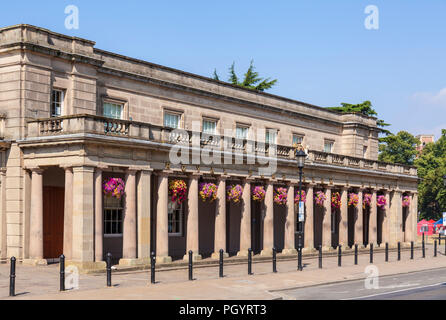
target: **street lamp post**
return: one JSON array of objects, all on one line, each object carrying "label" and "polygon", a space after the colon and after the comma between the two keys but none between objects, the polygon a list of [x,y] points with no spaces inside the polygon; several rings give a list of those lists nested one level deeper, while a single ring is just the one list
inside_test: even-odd
[{"label": "street lamp post", "polygon": [[299,171],[299,189],[298,196],[299,194],[298,215],[297,233],[298,237],[298,244],[299,252],[301,252],[303,245],[303,216],[301,215],[301,211],[304,205],[302,199],[301,195],[302,193],[302,181],[303,169],[305,164],[305,160],[307,156],[308,155],[304,152],[302,147],[300,146],[301,147],[297,148],[295,154]]}]

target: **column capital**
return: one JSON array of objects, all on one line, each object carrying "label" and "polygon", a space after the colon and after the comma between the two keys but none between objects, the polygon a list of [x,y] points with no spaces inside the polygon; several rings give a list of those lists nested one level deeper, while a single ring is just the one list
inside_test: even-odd
[{"label": "column capital", "polygon": [[72,167],[73,168],[73,172],[85,171],[94,172],[95,168],[96,167],[91,166],[87,166],[77,165]]},{"label": "column capital", "polygon": [[256,179],[252,177],[245,177],[243,178],[242,179],[243,183],[251,183],[255,182]]},{"label": "column capital", "polygon": [[173,174],[173,171],[171,170],[161,170],[163,171],[158,171],[154,172],[154,175],[164,177],[166,177]]},{"label": "column capital", "polygon": [[41,174],[44,172],[44,169],[40,167],[36,166],[37,167],[28,167],[27,169],[31,171],[32,173]]}]

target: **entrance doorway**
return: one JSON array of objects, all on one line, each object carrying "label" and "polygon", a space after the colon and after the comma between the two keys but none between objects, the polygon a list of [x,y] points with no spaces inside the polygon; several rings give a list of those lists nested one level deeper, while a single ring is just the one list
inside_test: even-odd
[{"label": "entrance doorway", "polygon": [[263,230],[262,225],[263,224],[262,217],[262,205],[261,203],[256,201],[252,201],[251,203],[252,213],[251,211],[252,217],[252,225],[251,223],[252,236],[251,243],[252,241],[252,246],[251,246],[254,254],[258,254],[261,252],[262,248],[263,239],[262,238],[262,233],[261,231]]},{"label": "entrance doorway", "polygon": [[64,201],[65,187],[57,187],[43,186],[43,242],[44,248],[43,252],[44,258],[52,262],[59,259],[63,252],[64,215]]}]

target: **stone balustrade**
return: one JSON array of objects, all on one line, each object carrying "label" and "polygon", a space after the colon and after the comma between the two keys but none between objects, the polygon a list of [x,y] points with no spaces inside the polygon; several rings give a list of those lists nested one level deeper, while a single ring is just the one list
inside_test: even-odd
[{"label": "stone balustrade", "polygon": [[[207,134],[183,130],[176,130],[151,124],[125,120],[119,120],[93,115],[74,115],[53,118],[30,120],[27,127],[27,138],[38,137],[47,137],[80,133],[132,138],[188,146],[200,145],[215,149],[237,152],[260,154],[276,153],[279,158],[294,159],[294,150],[293,146],[275,145],[233,138],[224,138],[217,135]],[[345,155],[327,153],[309,149],[307,161],[339,166],[384,172],[404,174],[413,176],[417,176],[417,169],[412,166],[393,164],[367,159],[358,158]]]}]

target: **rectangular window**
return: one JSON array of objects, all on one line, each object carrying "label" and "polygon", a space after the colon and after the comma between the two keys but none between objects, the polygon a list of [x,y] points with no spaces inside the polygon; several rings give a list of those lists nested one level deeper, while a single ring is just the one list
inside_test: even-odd
[{"label": "rectangular window", "polygon": [[303,141],[303,136],[295,134],[293,134],[293,138],[292,143],[293,147],[295,145],[302,145]]},{"label": "rectangular window", "polygon": [[333,149],[334,143],[333,141],[325,141],[324,146],[324,152],[328,153],[332,153]]},{"label": "rectangular window", "polygon": [[237,126],[236,129],[236,138],[239,139],[243,140],[247,140],[248,136],[248,133],[249,127],[243,126]]},{"label": "rectangular window", "polygon": [[363,157],[365,158],[367,154],[367,150],[368,150],[367,146],[364,146],[363,149]]},{"label": "rectangular window", "polygon": [[265,143],[270,144],[276,144],[277,142],[277,131],[274,129],[266,129],[265,138]]},{"label": "rectangular window", "polygon": [[121,199],[117,199],[113,197],[109,196],[104,196],[104,235],[122,235],[123,231],[123,210],[124,210]]},{"label": "rectangular window", "polygon": [[169,235],[180,236],[184,235],[183,234],[183,208],[182,204],[179,204],[175,202],[169,201],[168,208],[168,231]]},{"label": "rectangular window", "polygon": [[218,121],[212,120],[203,120],[203,133],[212,134],[216,134],[217,122]]},{"label": "rectangular window", "polygon": [[64,92],[61,90],[52,90],[51,99],[51,117],[58,117],[62,115],[63,104],[64,98]]},{"label": "rectangular window", "polygon": [[180,116],[181,115],[172,113],[166,112],[165,111],[164,118],[164,126],[167,127],[175,129],[178,129],[180,126]]},{"label": "rectangular window", "polygon": [[121,104],[105,102],[103,106],[103,116],[114,119],[122,119],[123,105]]}]

